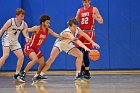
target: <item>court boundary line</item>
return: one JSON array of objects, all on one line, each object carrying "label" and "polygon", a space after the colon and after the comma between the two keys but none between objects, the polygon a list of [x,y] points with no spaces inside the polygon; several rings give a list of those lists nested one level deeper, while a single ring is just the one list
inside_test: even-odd
[{"label": "court boundary line", "polygon": [[[114,75],[113,74],[115,75],[116,74],[140,74],[140,70],[131,70],[127,71],[126,69],[126,71],[122,70],[124,71],[118,70],[120,71],[90,71],[91,75],[97,75],[108,74],[112,75],[110,74]],[[46,74],[51,75],[75,75],[75,71],[50,71],[46,72]],[[0,76],[13,76],[15,72],[0,72]],[[36,73],[36,71],[31,71],[27,74],[30,75],[35,75]]]}]

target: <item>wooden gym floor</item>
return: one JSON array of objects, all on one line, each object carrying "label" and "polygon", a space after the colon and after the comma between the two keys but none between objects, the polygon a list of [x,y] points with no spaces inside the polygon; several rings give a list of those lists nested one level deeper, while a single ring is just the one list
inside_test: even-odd
[{"label": "wooden gym floor", "polygon": [[53,72],[48,72],[48,79],[49,80],[36,83],[32,83],[32,78],[34,73],[35,75],[35,72],[30,72],[27,77],[25,83],[21,83],[14,80],[13,77],[14,72],[0,72],[0,93],[140,93],[140,71],[93,71],[91,76],[92,76],[91,80],[87,81],[88,80],[85,80],[74,82],[74,72],[70,72],[51,71]]}]

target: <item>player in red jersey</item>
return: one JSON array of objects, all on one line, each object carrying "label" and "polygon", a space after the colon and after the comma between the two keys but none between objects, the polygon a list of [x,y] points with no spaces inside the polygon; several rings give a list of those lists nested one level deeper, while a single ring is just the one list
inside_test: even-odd
[{"label": "player in red jersey", "polygon": [[75,46],[73,43],[75,43],[79,45],[80,46],[86,50],[84,51],[90,51],[90,49],[85,46],[81,41],[76,38],[77,35],[79,34],[86,38],[89,42],[91,42],[93,47],[95,46],[96,48],[100,48],[100,47],[97,43],[93,42],[91,38],[86,34],[78,27],[77,28],[78,24],[78,21],[74,18],[70,19],[68,22],[68,26],[69,24],[68,28],[67,28],[60,33],[61,36],[66,37],[68,37],[64,40],[56,39],[56,41],[55,42],[52,50],[50,56],[46,62],[46,63],[40,74],[41,75],[39,75],[35,78],[33,78],[33,82],[37,82],[41,80],[42,80],[43,75],[45,74],[47,70],[49,70],[50,67],[58,55],[63,51],[68,54],[74,56],[76,59],[76,74],[75,79],[76,81],[80,79],[81,79],[80,71],[81,69],[83,57],[83,53],[77,48]]},{"label": "player in red jersey", "polygon": [[[94,21],[96,20],[98,23],[103,24],[103,20],[97,8],[93,6],[90,5],[90,0],[82,0],[83,6],[82,8],[78,9],[77,13],[76,18],[80,23],[80,28],[91,38],[92,38],[93,41],[95,36],[94,29]],[[81,73],[82,71],[82,73],[86,79],[90,79],[90,75],[89,71],[90,67],[89,69],[89,64],[88,51],[86,51],[82,48],[80,46],[76,45],[83,53],[84,57],[83,55],[83,63],[84,61],[82,68]],[[92,49],[92,45],[91,42],[88,41],[83,37],[79,35],[78,38],[81,42],[85,44],[85,46],[86,46],[90,49]]]},{"label": "player in red jersey", "polygon": [[62,39],[62,37],[54,32],[53,33],[52,29],[49,28],[50,24],[50,17],[47,15],[42,15],[40,18],[40,24],[42,25],[38,26],[35,26],[31,28],[27,28],[29,29],[26,31],[31,32],[33,33],[31,37],[31,41],[27,42],[24,47],[24,51],[25,55],[29,57],[31,60],[27,65],[24,70],[21,74],[21,78],[25,83],[25,78],[26,74],[37,61],[39,64],[38,70],[36,75],[33,77],[35,77],[39,74],[40,74],[41,69],[43,68],[45,63],[44,58],[40,50],[39,49],[42,44],[43,44],[46,39],[49,33],[50,34],[54,36],[54,37]]}]

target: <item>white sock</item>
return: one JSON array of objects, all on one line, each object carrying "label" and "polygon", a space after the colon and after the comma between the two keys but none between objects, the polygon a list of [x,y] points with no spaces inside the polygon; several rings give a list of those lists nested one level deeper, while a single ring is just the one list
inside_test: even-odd
[{"label": "white sock", "polygon": [[40,75],[43,76],[44,74],[44,72],[41,72]]},{"label": "white sock", "polygon": [[20,73],[18,72],[17,70],[15,73],[16,75]]},{"label": "white sock", "polygon": [[79,76],[77,75],[81,72],[80,71],[76,71],[76,76]]},{"label": "white sock", "polygon": [[36,73],[34,76],[35,77],[37,77],[39,74]]}]

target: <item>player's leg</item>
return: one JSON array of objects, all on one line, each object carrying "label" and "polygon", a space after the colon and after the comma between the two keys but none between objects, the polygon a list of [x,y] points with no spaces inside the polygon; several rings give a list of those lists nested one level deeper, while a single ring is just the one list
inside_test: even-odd
[{"label": "player's leg", "polygon": [[17,62],[16,73],[15,72],[14,78],[20,80],[18,81],[25,82],[21,80],[19,74],[21,70],[23,64],[24,58],[23,52],[20,45],[18,41],[14,41],[13,43],[14,44],[10,46],[11,51],[13,51],[13,53],[17,56],[18,60]]},{"label": "player's leg", "polygon": [[89,55],[88,57],[89,53],[89,52],[84,50],[83,55],[84,62],[85,70],[83,72],[84,76],[86,79],[90,79],[91,78],[90,75],[89,68],[90,70],[89,63],[90,65],[89,59]]},{"label": "player's leg", "polygon": [[22,73],[23,76],[26,76],[26,72],[27,74],[29,70],[35,65],[38,60],[38,58],[35,52],[31,52],[29,55],[30,60],[31,60],[27,65]]},{"label": "player's leg", "polygon": [[[84,60],[84,56],[83,57],[82,65],[81,69],[81,73],[80,71],[81,74],[82,76],[85,70]],[[80,47],[77,47],[83,54],[84,55],[84,50],[85,52],[84,48]]]},{"label": "player's leg", "polygon": [[[86,79],[90,79],[91,78],[90,75],[89,69],[90,70],[89,64],[90,66],[89,56],[89,52],[84,50],[82,51],[83,53],[83,60],[84,66],[83,64],[82,68],[85,69],[82,74],[83,74]],[[89,33],[85,33],[94,41],[95,35],[95,33],[93,32],[87,32]],[[90,43],[85,45],[90,49],[92,49],[92,44]],[[88,42],[86,39],[84,42]]]},{"label": "player's leg", "polygon": [[47,71],[50,67],[51,65],[59,54],[60,52],[60,51],[57,47],[53,47],[53,49],[52,50],[49,58],[46,62],[44,67],[41,72],[44,72],[44,74],[46,70]]},{"label": "player's leg", "polygon": [[10,52],[10,48],[8,47],[4,47],[3,45],[3,55],[0,59],[0,69],[2,67],[5,62],[5,61],[8,57]]},{"label": "player's leg", "polygon": [[38,70],[37,69],[37,74],[40,74],[42,70],[45,65],[44,56],[41,57],[41,59],[40,57],[38,61],[39,65]]},{"label": "player's leg", "polygon": [[21,72],[21,79],[25,82],[26,73],[28,73],[28,72],[34,65],[38,60],[38,58],[35,52],[31,52],[29,55],[29,57],[31,60],[27,65],[24,70],[25,71]]},{"label": "player's leg", "polygon": [[77,48],[72,48],[68,53],[68,54],[73,56],[76,57],[76,76],[75,80],[80,79],[78,78],[82,78],[81,77],[80,73],[82,64],[83,56],[82,52]]},{"label": "player's leg", "polygon": [[9,41],[6,37],[6,32],[2,37],[2,42],[3,54],[1,58],[0,59],[0,69],[2,67],[9,55],[10,51],[10,45]]},{"label": "player's leg", "polygon": [[15,55],[16,55],[18,59],[17,63],[16,72],[14,75],[14,78],[22,82],[24,82],[20,77],[20,72],[23,64],[24,58],[23,52],[22,49],[18,49],[13,51]]},{"label": "player's leg", "polygon": [[59,54],[60,52],[59,48],[57,47],[53,47],[53,48],[50,55],[49,59],[46,61],[45,65],[40,74],[34,81],[35,83],[37,80],[41,80],[46,71],[48,71],[51,65]]},{"label": "player's leg", "polygon": [[[36,75],[32,78],[34,79],[31,80],[36,81],[37,80],[42,70],[45,65],[44,57],[42,55],[41,59],[40,57],[38,61],[39,65]],[[45,75],[43,75],[42,79],[45,80],[47,80],[47,76]]]},{"label": "player's leg", "polygon": [[17,56],[18,60],[17,62],[16,73],[20,73],[23,63],[24,59],[24,57],[22,49],[18,49],[13,51],[16,56]]}]

